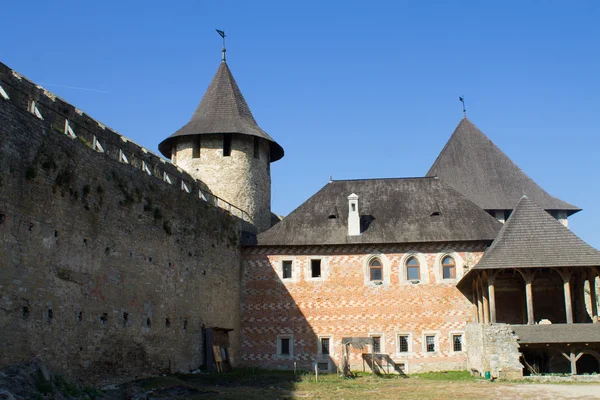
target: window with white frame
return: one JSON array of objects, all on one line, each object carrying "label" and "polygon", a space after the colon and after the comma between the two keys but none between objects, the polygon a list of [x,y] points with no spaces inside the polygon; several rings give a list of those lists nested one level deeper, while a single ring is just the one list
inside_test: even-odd
[{"label": "window with white frame", "polygon": [[310,274],[311,278],[321,278],[322,276],[322,260],[320,259],[311,259],[310,262]]},{"label": "window with white frame", "polygon": [[293,335],[278,335],[277,340],[277,355],[284,357],[293,357],[293,346],[294,344]]},{"label": "window with white frame", "polygon": [[398,334],[398,353],[409,353],[411,350],[411,336],[408,334]]},{"label": "window with white frame", "polygon": [[455,352],[462,352],[463,350],[463,334],[459,333],[457,333],[451,335],[452,345],[452,350]]},{"label": "window with white frame", "polygon": [[425,335],[425,351],[428,353],[433,353],[437,351],[436,335],[434,334],[429,334]]},{"label": "window with white frame", "polygon": [[407,259],[406,264],[406,279],[411,281],[416,280],[420,280],[420,265],[419,260],[415,257],[411,257]]},{"label": "window with white frame", "polygon": [[374,353],[378,354],[383,352],[384,350],[384,338],[383,334],[379,333],[372,333],[368,335],[371,337],[373,341],[372,348],[373,353]]},{"label": "window with white frame", "polygon": [[382,281],[383,279],[383,267],[381,261],[377,258],[375,258],[370,261],[369,266],[369,275],[370,281]]},{"label": "window with white frame", "polygon": [[442,260],[442,273],[443,279],[456,279],[456,263],[453,257],[449,256],[445,256]]},{"label": "window with white frame", "polygon": [[293,275],[293,261],[291,260],[283,260],[281,264],[282,271],[282,279],[292,279]]},{"label": "window with white frame", "polygon": [[320,336],[318,342],[318,354],[320,355],[327,356],[333,354],[332,344],[332,340],[331,336]]}]

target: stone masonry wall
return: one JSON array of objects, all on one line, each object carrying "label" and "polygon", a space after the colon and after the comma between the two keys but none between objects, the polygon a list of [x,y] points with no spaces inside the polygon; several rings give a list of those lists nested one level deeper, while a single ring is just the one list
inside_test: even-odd
[{"label": "stone masonry wall", "polygon": [[[456,259],[459,278],[479,260],[485,247],[485,243],[442,243],[438,244],[394,245],[362,245],[295,247],[249,247],[244,249],[242,285],[242,312],[241,365],[288,369],[295,365],[299,368],[312,368],[315,362],[328,362],[330,370],[335,365],[340,368],[342,356],[342,337],[381,336],[381,353],[394,362],[405,364],[405,372],[410,373],[435,370],[466,370],[467,358],[465,351],[454,351],[451,338],[453,334],[463,334],[466,323],[474,316],[474,308],[455,286],[457,279],[442,279],[441,260],[444,255],[451,255]],[[418,284],[407,280],[405,267],[408,256],[416,256],[420,263],[421,275]],[[368,279],[368,262],[374,257],[379,258],[383,265],[383,281],[376,285]],[[278,338],[291,338],[293,345],[292,355],[279,355]],[[322,259],[322,278],[311,278],[310,259]],[[363,369],[362,351],[352,351],[350,361],[353,370]],[[332,349],[329,357],[321,354],[317,344],[322,337],[329,337]],[[436,335],[436,352],[425,352],[424,341],[427,334]],[[409,336],[409,352],[399,352],[398,337],[401,333]],[[284,260],[292,261],[292,276],[289,280],[282,277],[282,264]]]},{"label": "stone masonry wall", "polygon": [[483,375],[485,371],[489,371],[492,376],[502,379],[517,379],[522,377],[522,371],[523,367],[520,361],[520,354],[518,340],[509,324],[497,324],[489,325],[474,323],[470,323],[466,325],[465,334],[466,351],[468,356],[468,369]]},{"label": "stone masonry wall", "polygon": [[[0,367],[40,357],[53,371],[91,383],[112,382],[169,371],[189,371],[203,364],[202,326],[235,328],[232,338],[234,358],[238,353],[240,252],[239,247],[240,221],[225,211],[197,198],[201,183],[114,132],[0,64],[0,84],[11,99],[0,98]],[[77,138],[67,136],[64,125],[67,118]],[[32,99],[43,119],[37,118],[31,104]],[[94,136],[101,144],[103,153],[94,144]],[[121,158],[121,149],[128,160]]]},{"label": "stone masonry wall", "polygon": [[251,220],[260,232],[267,230],[271,225],[271,187],[269,149],[269,144],[266,140],[260,139],[258,157],[254,157],[254,137],[246,135],[237,135],[233,134],[232,139],[230,156],[223,156],[223,135],[202,135],[200,139],[200,157],[192,158],[194,144],[198,137],[191,136],[179,138],[174,148],[173,162],[195,177],[205,182],[213,193],[247,212]]}]

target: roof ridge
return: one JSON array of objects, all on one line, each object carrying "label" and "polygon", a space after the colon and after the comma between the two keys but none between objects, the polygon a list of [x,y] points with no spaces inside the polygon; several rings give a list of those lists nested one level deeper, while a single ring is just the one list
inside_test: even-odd
[{"label": "roof ridge", "polygon": [[373,178],[368,178],[346,179],[339,179],[341,180],[334,179],[329,182],[350,182],[365,181],[388,180],[411,180],[428,179],[426,180],[433,179],[438,179],[438,178],[434,176],[428,177],[429,176],[425,176],[421,177],[395,177]]}]

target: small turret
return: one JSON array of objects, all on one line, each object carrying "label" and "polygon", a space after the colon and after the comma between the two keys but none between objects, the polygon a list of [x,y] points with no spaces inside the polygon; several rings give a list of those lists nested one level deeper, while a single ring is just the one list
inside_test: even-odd
[{"label": "small turret", "polygon": [[281,159],[284,154],[283,148],[258,126],[223,56],[222,61],[199,105],[188,123],[158,145],[161,153],[196,178],[204,182],[215,195],[246,211],[259,233],[271,227],[270,197],[271,193],[270,163]]}]

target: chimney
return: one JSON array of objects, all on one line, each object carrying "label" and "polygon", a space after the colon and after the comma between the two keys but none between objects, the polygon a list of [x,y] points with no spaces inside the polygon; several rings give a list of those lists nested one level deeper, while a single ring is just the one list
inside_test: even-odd
[{"label": "chimney", "polygon": [[360,217],[358,207],[358,195],[352,193],[348,198],[349,209],[348,220],[348,236],[355,236],[360,235]]}]

